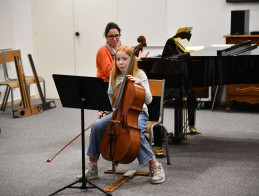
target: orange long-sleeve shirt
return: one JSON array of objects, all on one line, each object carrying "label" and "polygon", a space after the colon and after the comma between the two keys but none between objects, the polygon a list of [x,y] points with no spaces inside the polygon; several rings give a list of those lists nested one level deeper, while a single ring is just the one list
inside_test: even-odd
[{"label": "orange long-sleeve shirt", "polygon": [[101,46],[103,47],[100,47],[97,53],[96,58],[97,76],[98,77],[102,78],[104,81],[105,82],[109,82],[109,80],[110,72],[113,66],[114,60],[109,50],[106,46]]}]

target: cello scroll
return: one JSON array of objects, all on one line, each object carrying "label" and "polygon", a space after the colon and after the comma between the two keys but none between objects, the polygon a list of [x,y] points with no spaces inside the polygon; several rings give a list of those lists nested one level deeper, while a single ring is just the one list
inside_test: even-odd
[{"label": "cello scroll", "polygon": [[142,51],[144,46],[145,48],[147,46],[145,37],[143,36],[139,36],[137,39],[138,43],[141,43],[139,44],[135,47],[134,52],[135,56],[138,56],[140,51]]}]

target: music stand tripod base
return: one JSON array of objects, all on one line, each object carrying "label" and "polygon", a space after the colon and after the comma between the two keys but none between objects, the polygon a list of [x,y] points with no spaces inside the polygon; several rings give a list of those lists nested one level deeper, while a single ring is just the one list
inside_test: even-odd
[{"label": "music stand tripod base", "polygon": [[79,180],[72,183],[66,186],[51,194],[50,195],[50,196],[53,195],[57,194],[57,193],[62,191],[68,188],[76,188],[83,189],[96,188],[103,192],[107,195],[112,196],[112,194],[108,193],[96,185],[89,181],[90,180],[85,179],[85,183],[86,182],[92,185],[93,186],[72,186],[78,183],[83,182],[82,180]]}]

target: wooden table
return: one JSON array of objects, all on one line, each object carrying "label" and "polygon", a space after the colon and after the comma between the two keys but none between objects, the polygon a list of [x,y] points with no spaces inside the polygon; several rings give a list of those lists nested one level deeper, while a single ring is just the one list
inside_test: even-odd
[{"label": "wooden table", "polygon": [[[231,105],[231,101],[236,100],[234,101],[246,102],[252,104],[259,103],[259,84],[239,84],[235,85],[226,85],[226,103],[227,107],[226,110],[230,112]],[[225,35],[226,40],[226,44],[236,44],[247,40],[251,40],[252,44],[257,44],[259,47],[259,35],[252,35],[247,34],[243,35]]]}]

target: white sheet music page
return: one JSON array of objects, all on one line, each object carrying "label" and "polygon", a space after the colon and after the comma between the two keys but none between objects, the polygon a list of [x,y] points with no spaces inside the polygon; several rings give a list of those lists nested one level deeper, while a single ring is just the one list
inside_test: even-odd
[{"label": "white sheet music page", "polygon": [[186,50],[191,51],[196,51],[204,49],[204,46],[188,46],[187,45]]}]

